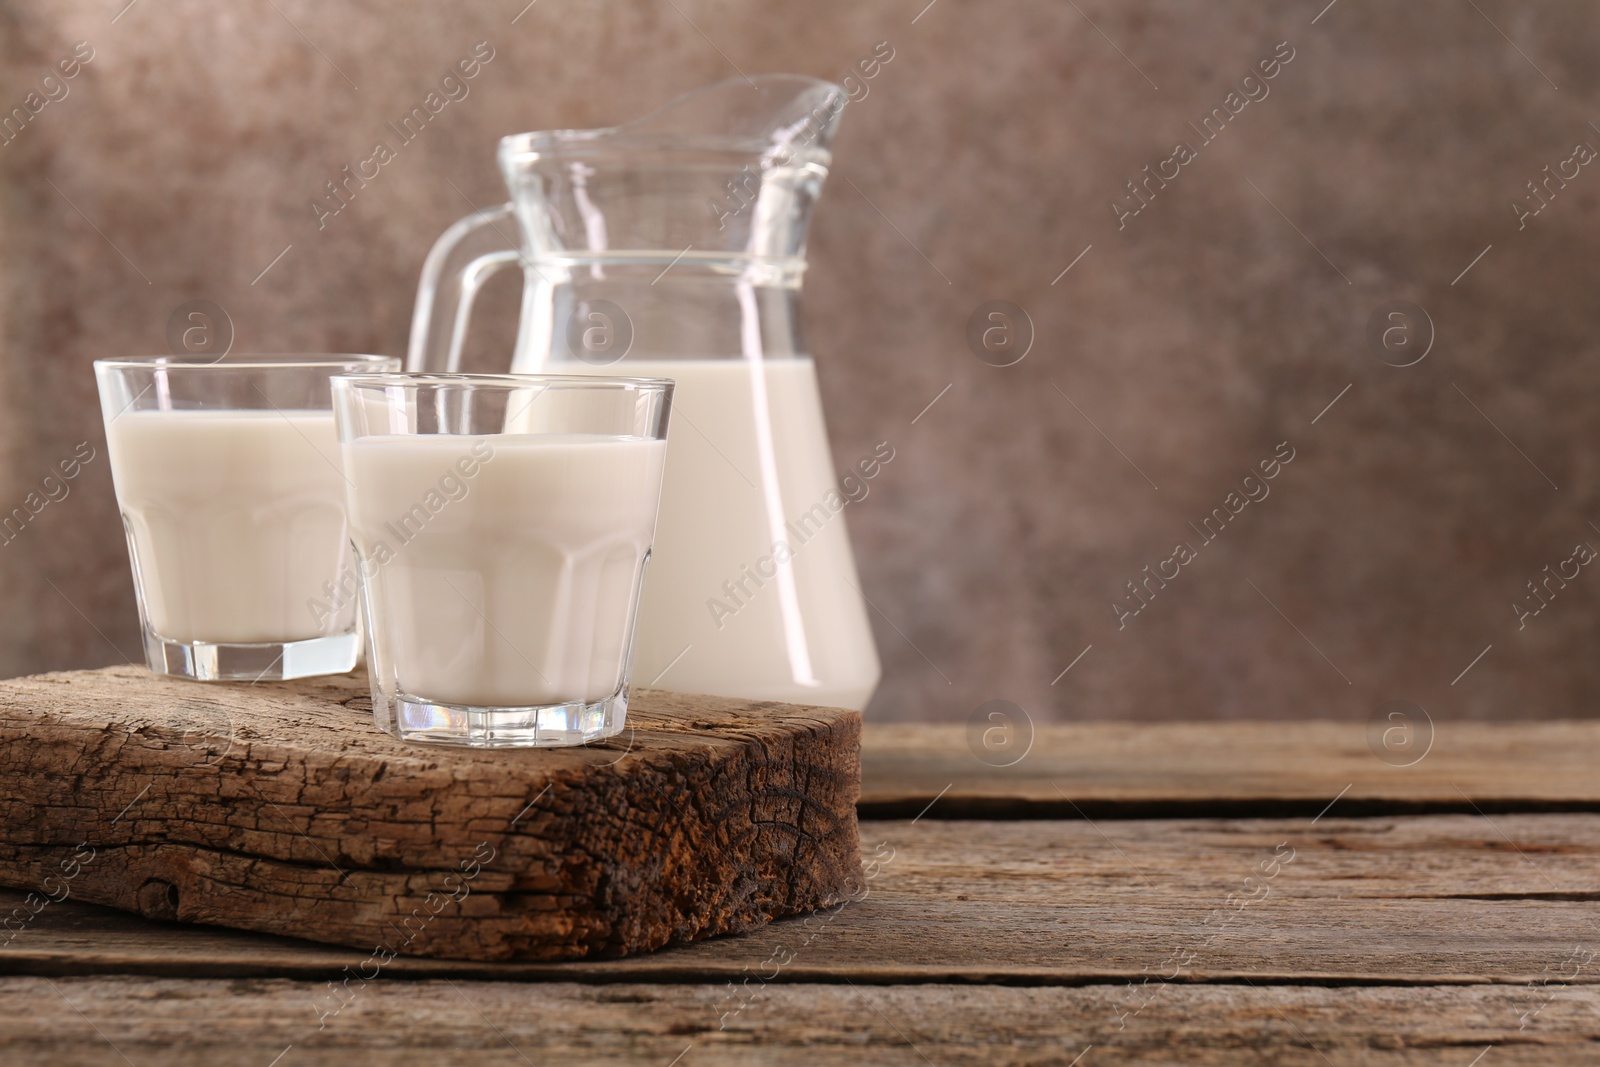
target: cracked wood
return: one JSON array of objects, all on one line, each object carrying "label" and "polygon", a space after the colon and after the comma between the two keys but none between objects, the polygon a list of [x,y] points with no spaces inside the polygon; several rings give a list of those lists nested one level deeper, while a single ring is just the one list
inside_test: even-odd
[{"label": "cracked wood", "polygon": [[267,685],[197,684],[121,667],[0,682],[0,884],[55,892],[63,883],[74,900],[110,905],[148,917],[239,928],[404,955],[487,960],[552,960],[625,955],[737,931],[840,902],[861,885],[855,805],[859,789],[859,716],[852,712],[635,690],[628,731],[604,745],[575,749],[488,751],[402,744],[373,726],[364,678],[352,676]]}]

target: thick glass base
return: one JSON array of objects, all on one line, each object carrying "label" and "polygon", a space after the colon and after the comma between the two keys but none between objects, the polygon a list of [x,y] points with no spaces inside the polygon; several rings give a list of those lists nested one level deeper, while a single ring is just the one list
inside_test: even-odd
[{"label": "thick glass base", "polygon": [[379,728],[403,740],[491,748],[576,746],[615,736],[623,730],[628,696],[626,685],[610,696],[595,702],[571,702],[538,706],[486,707],[443,704],[400,693],[392,698],[374,690],[374,720]]},{"label": "thick glass base", "polygon": [[362,643],[359,631],[298,641],[239,644],[176,641],[164,638],[146,630],[144,642],[148,666],[153,673],[208,681],[279,681],[311,676],[345,673],[354,669],[360,660]]}]

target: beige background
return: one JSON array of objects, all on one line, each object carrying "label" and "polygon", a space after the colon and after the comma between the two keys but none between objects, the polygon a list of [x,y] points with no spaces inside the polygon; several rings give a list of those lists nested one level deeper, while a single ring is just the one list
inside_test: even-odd
[{"label": "beige background", "polygon": [[[1511,605],[1534,576],[1597,532],[1594,343],[1600,168],[1587,166],[1520,232],[1510,202],[1583,141],[1599,146],[1594,5],[1432,2],[1159,3],[1145,0],[738,3],[715,0],[537,1],[458,4],[158,0],[0,4],[0,105],[9,111],[81,39],[96,57],[0,156],[0,504],[8,511],[83,439],[104,449],[89,362],[98,355],[164,351],[167,317],[185,300],[212,299],[230,312],[240,349],[403,352],[418,268],[433,237],[466,211],[504,198],[491,163],[494,140],[507,131],[622,122],[686,90],[745,70],[841,76],[883,40],[896,55],[848,112],[812,237],[807,311],[840,469],[885,439],[898,454],[849,516],[886,672],[873,717],[963,719],[984,700],[1014,700],[1034,718],[1367,716],[1385,700],[1416,700],[1437,718],[1592,714],[1600,679],[1593,639],[1600,578],[1586,569],[1520,632]],[[0,556],[0,674],[113,662],[138,654],[130,583],[103,452]],[[481,39],[497,52],[464,101],[452,105],[320,233],[308,203]],[[1141,567],[1156,562],[1283,440],[1297,458],[1123,631],[1110,605]],[[1121,232],[1107,204],[1146,163],[1154,164],[1283,40],[1296,58]],[[1438,334],[1426,360],[1405,369],[1380,364],[1363,336],[1372,310],[1394,298],[1424,305]],[[967,316],[994,298],[1026,308],[1037,339],[1020,365],[987,367],[966,346]]]}]

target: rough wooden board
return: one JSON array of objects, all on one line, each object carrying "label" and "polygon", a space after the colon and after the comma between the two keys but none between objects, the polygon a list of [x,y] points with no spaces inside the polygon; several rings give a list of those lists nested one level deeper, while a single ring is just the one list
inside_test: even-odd
[{"label": "rough wooden board", "polygon": [[[1094,723],[1038,726],[1030,746],[1006,755],[986,754],[991,762],[1020,757],[1012,767],[993,766],[983,760],[982,731],[939,725],[868,724],[862,739],[862,817],[911,817],[939,795],[930,817],[1034,817],[1315,814],[1338,794],[1343,814],[1504,811],[1600,811],[1600,722],[1435,723],[1430,748],[1420,748],[1426,732],[1419,726],[1409,754],[1384,749],[1380,729],[1374,749],[1365,722]],[[1028,731],[1019,725],[1016,745]],[[1421,755],[1412,766],[1395,766]]]},{"label": "rough wooden board", "polygon": [[801,984],[774,986],[733,1015],[725,986],[666,986],[372,981],[336,1001],[325,985],[281,980],[185,980],[101,977],[69,979],[12,978],[0,981],[0,1044],[15,1067],[133,1064],[328,1067],[394,1062],[505,1067],[638,1064],[653,1067],[810,1067],[814,1065],[979,1067],[1066,1066],[1091,1046],[1080,1067],[1141,1063],[1281,1067],[1369,1064],[1376,1067],[1572,1065],[1591,1061],[1600,1035],[1600,992],[1587,988],[1505,986],[1350,989],[1275,985],[1166,986],[1139,1016],[1125,1016],[1125,991],[1118,986],[1019,988],[930,985],[891,988]]},{"label": "rough wooden board", "polygon": [[487,751],[402,744],[373,727],[364,679],[349,677],[270,685],[208,685],[153,677],[141,668],[125,667],[0,682],[0,884],[67,888],[72,897],[160,917],[300,936],[375,951],[481,959],[554,959],[630,953],[733,931],[842,900],[860,880],[856,824],[859,718],[854,712],[640,692],[629,714],[633,729],[606,745],[584,749]]},{"label": "rough wooden board", "polygon": [[[644,957],[538,965],[397,959],[384,968],[385,977],[513,978],[602,982],[759,980],[781,961],[781,980],[888,984],[948,981],[1078,985],[1174,973],[1190,981],[1264,980],[1431,984],[1530,981],[1546,976],[1580,943],[1600,948],[1600,815],[1575,814],[1270,820],[976,821],[863,822],[866,894],[831,911]],[[70,902],[47,907],[0,952],[0,972],[57,975],[118,971],[179,976],[337,978],[367,954],[222,931],[151,923]],[[1599,964],[1581,969],[1578,983],[1600,981]]]}]

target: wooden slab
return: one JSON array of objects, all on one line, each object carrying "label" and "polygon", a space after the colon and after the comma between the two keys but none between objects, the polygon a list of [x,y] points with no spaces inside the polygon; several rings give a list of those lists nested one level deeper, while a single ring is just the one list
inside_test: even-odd
[{"label": "wooden slab", "polygon": [[1503,723],[1418,721],[1406,740],[1413,749],[1384,748],[1385,733],[1362,722],[1090,723],[1018,727],[1015,752],[985,752],[982,732],[948,725],[873,724],[863,739],[862,817],[913,817],[938,796],[929,818],[1034,818],[1316,815],[1337,796],[1341,814],[1600,811],[1600,720]]},{"label": "wooden slab", "polygon": [[374,728],[364,678],[348,677],[256,686],[204,684],[154,677],[140,667],[12,679],[0,689],[0,883],[168,919],[233,927],[358,947],[368,959],[409,956],[547,960],[622,955],[741,930],[841,901],[862,884],[854,806],[858,791],[859,715],[843,711],[636,691],[630,730],[607,744],[580,749],[488,751],[402,744]]},{"label": "wooden slab", "polygon": [[1600,1033],[1600,990],[1511,986],[1353,988],[1270,984],[1172,985],[1143,1014],[1128,1018],[1121,985],[1078,987],[776,985],[731,1017],[723,984],[613,985],[372,981],[336,1000],[323,984],[277,980],[205,980],[100,977],[69,979],[18,978],[0,981],[0,1044],[14,1067],[103,1064],[178,1067],[346,1067],[354,1063],[425,1063],[432,1067],[507,1067],[639,1064],[648,1067],[1104,1067],[1138,1064],[1274,1067],[1568,1067],[1592,1062]]}]

